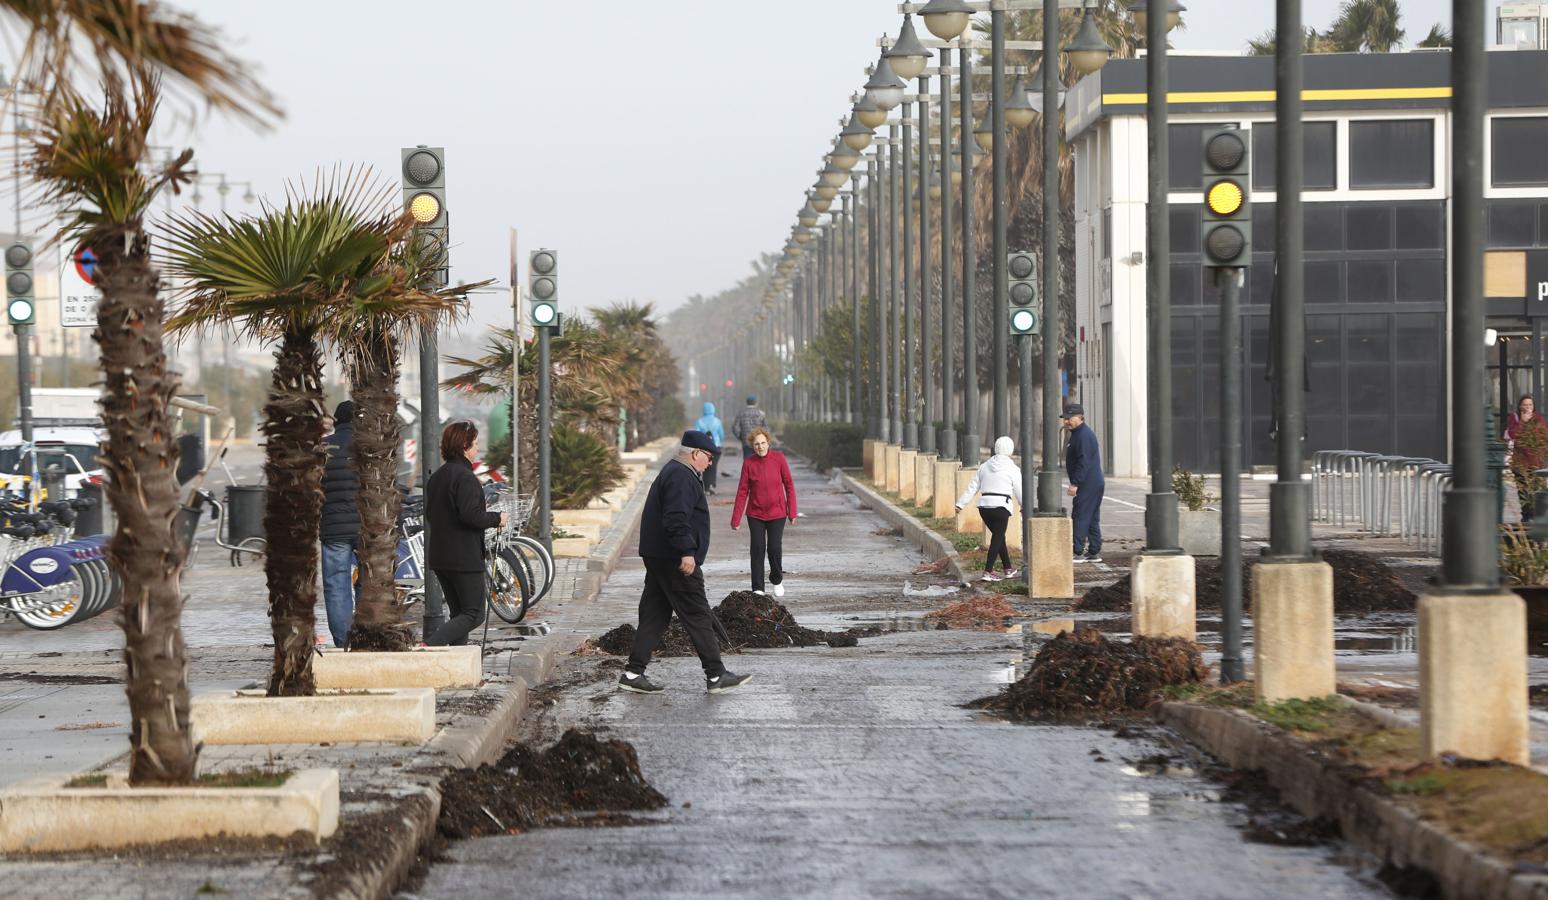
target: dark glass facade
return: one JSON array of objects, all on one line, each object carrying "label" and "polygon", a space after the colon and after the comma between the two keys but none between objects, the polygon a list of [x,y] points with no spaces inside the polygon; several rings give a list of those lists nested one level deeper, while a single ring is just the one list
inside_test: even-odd
[{"label": "dark glass facade", "polygon": [[[1308,449],[1355,449],[1441,458],[1445,451],[1445,209],[1443,201],[1319,202],[1305,204],[1305,296],[1306,300]],[[1199,245],[1200,210],[1196,204],[1173,204],[1172,209],[1173,386],[1174,431],[1178,463],[1197,471],[1219,470],[1219,289],[1201,263]],[[1273,362],[1269,335],[1275,244],[1273,204],[1254,205],[1254,258],[1242,291],[1243,312],[1245,464],[1268,467],[1274,463],[1273,399],[1267,375]]]}]

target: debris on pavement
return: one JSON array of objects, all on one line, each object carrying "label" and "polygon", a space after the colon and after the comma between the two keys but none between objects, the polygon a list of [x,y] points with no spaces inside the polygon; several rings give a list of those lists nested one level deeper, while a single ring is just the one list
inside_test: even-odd
[{"label": "debris on pavement", "polygon": [[[1405,587],[1388,566],[1378,558],[1363,552],[1330,548],[1319,551],[1321,558],[1333,568],[1334,610],[1337,615],[1356,615],[1381,611],[1414,611],[1418,597]],[[1131,605],[1132,580],[1129,574],[1110,584],[1091,588],[1077,602],[1074,608],[1081,611],[1112,612],[1128,611]],[[1200,610],[1216,610],[1221,608],[1222,583],[1220,562],[1215,559],[1196,560],[1196,608]],[[1244,559],[1242,565],[1242,599],[1244,611],[1251,609],[1251,573],[1257,561]]]},{"label": "debris on pavement", "polygon": [[1019,615],[1016,609],[1007,602],[1003,595],[992,593],[966,598],[926,614],[924,619],[950,629],[1000,629],[1005,623],[1005,619]]},{"label": "debris on pavement", "polygon": [[1047,720],[1099,713],[1120,713],[1144,710],[1152,704],[1166,686],[1203,682],[1209,677],[1209,669],[1203,662],[1197,645],[1180,638],[1135,637],[1131,642],[1110,641],[1095,629],[1083,628],[1073,633],[1063,632],[1042,646],[1026,674],[999,694],[972,701],[968,707],[996,711],[1012,719]]},{"label": "debris on pavement", "polygon": [[607,817],[590,814],[653,810],[666,806],[668,799],[648,784],[640,770],[634,746],[623,740],[601,740],[589,733],[570,729],[552,746],[541,751],[526,743],[515,744],[497,763],[452,772],[442,784],[442,803],[437,829],[441,836],[454,839],[515,832],[545,825],[607,824]]},{"label": "debris on pavement", "polygon": [[[723,648],[730,650],[820,646],[855,646],[855,632],[827,632],[801,626],[785,606],[766,596],[761,596],[751,591],[738,591],[727,595],[714,610],[729,637],[729,643],[722,642]],[[665,632],[655,651],[654,656],[694,656],[696,652],[687,631],[675,618]],[[593,646],[608,654],[628,656],[637,630],[633,624],[622,624],[595,639]]]},{"label": "debris on pavement", "polygon": [[931,574],[934,575],[941,575],[946,573],[949,569],[950,565],[950,561],[949,557],[943,557],[932,562],[920,564],[913,569],[912,574],[919,575]]}]

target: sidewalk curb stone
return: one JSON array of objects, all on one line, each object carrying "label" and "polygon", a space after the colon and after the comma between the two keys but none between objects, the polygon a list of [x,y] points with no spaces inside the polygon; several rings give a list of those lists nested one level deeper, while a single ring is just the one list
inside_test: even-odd
[{"label": "sidewalk curb stone", "polygon": [[1338,765],[1299,744],[1282,731],[1239,712],[1172,702],[1161,703],[1158,712],[1160,720],[1234,769],[1262,771],[1288,804],[1307,817],[1325,817],[1338,822],[1347,840],[1389,863],[1423,869],[1438,879],[1445,896],[1486,900],[1541,900],[1548,897],[1548,877],[1514,872],[1509,865],[1431,826],[1397,804],[1354,782]]},{"label": "sidewalk curb stone", "polygon": [[932,529],[896,506],[884,496],[852,476],[848,471],[837,469],[839,483],[846,490],[854,494],[871,507],[876,514],[893,526],[900,528],[905,538],[933,559],[947,558],[949,572],[960,583],[969,583],[961,567],[961,557],[954,547]]}]

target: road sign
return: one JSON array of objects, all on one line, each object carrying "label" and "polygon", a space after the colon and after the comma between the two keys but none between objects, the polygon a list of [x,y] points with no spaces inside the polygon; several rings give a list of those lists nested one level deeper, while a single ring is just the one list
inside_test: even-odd
[{"label": "road sign", "polygon": [[97,305],[102,293],[95,287],[95,273],[97,257],[90,247],[83,245],[75,250],[61,268],[60,282],[61,324],[65,327],[94,327],[97,323]]}]

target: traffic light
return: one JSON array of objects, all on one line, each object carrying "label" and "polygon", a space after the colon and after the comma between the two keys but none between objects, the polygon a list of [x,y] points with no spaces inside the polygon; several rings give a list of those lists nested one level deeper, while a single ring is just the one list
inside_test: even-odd
[{"label": "traffic light", "polygon": [[425,283],[432,287],[444,287],[449,284],[448,237],[448,220],[445,191],[444,149],[421,146],[402,149],[402,183],[404,207],[416,224],[416,243],[423,258],[430,260],[430,274]]},{"label": "traffic light", "polygon": [[9,246],[5,252],[6,288],[8,322],[13,325],[30,325],[36,323],[36,308],[34,282],[33,250],[29,242],[17,241]]},{"label": "traffic light", "polygon": [[726,388],[731,389],[729,388],[734,388],[734,381],[731,379],[726,379],[725,384]]},{"label": "traffic light", "polygon": [[1211,128],[1203,132],[1203,173],[1204,204],[1201,240],[1204,265],[1210,268],[1245,268],[1251,262],[1250,147],[1243,132],[1236,128]]},{"label": "traffic light", "polygon": [[532,324],[538,327],[553,327],[558,321],[558,288],[557,255],[555,251],[540,248],[529,255],[529,294],[530,302],[529,317]]},{"label": "traffic light", "polygon": [[1009,303],[1010,333],[1016,335],[1038,335],[1041,329],[1040,312],[1038,308],[1040,292],[1037,257],[1030,251],[1015,251],[1008,255],[1007,269],[1009,284],[1008,291]]}]

